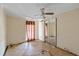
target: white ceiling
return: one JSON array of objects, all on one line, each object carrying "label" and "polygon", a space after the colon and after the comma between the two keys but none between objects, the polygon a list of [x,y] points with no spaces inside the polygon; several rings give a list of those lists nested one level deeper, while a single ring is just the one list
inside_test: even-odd
[{"label": "white ceiling", "polygon": [[54,12],[55,14],[59,14],[65,12],[79,7],[79,4],[75,3],[16,3],[18,4],[14,3],[7,3],[5,4],[1,4],[4,8],[8,16],[9,15],[16,16],[25,17],[38,18],[38,19],[41,18],[41,13],[40,9],[43,8],[45,8],[47,12]]}]

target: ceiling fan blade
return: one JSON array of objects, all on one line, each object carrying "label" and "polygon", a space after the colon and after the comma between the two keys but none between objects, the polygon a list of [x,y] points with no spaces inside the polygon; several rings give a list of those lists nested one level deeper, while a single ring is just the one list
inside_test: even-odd
[{"label": "ceiling fan blade", "polygon": [[44,13],[44,15],[53,15],[55,13]]}]

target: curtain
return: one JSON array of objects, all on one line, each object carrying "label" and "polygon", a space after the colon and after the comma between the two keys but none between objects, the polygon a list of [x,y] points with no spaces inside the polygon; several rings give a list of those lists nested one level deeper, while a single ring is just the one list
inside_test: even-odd
[{"label": "curtain", "polygon": [[27,41],[30,41],[35,40],[35,22],[33,21],[26,21],[26,32],[27,36],[25,37],[27,37]]}]

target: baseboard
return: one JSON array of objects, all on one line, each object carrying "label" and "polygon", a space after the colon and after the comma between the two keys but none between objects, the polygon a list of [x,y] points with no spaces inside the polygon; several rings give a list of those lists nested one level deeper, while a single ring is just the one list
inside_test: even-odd
[{"label": "baseboard", "polygon": [[17,45],[27,42],[25,41],[20,43],[14,44],[7,45],[4,53],[3,55],[4,57],[9,46]]},{"label": "baseboard", "polygon": [[59,47],[55,47],[57,48],[64,51],[74,55],[74,56],[78,56],[78,55],[72,52]]},{"label": "baseboard", "polygon": [[6,52],[8,48],[8,47],[7,45],[4,53],[3,56],[5,56]]},{"label": "baseboard", "polygon": [[9,44],[8,47],[12,47],[13,45],[17,45],[27,42],[25,41],[23,42],[22,42],[15,44]]}]

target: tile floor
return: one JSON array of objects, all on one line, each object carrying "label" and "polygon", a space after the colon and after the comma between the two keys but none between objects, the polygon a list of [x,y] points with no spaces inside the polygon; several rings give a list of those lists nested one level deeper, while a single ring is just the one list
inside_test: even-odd
[{"label": "tile floor", "polygon": [[34,41],[28,42],[17,45],[15,45],[12,47],[8,47],[7,51],[6,52],[5,56],[74,56],[74,55],[62,50],[55,47],[47,43],[41,42],[43,41],[36,40]]}]

